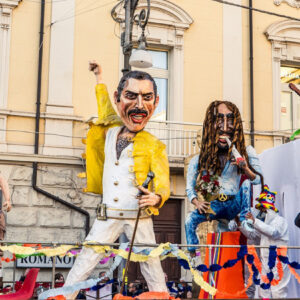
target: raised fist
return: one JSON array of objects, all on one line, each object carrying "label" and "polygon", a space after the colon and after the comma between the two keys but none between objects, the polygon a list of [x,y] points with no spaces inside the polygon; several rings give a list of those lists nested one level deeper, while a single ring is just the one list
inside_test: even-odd
[{"label": "raised fist", "polygon": [[101,66],[94,60],[90,61],[89,62],[89,71],[91,71],[96,75],[100,75],[102,72]]},{"label": "raised fist", "polygon": [[102,69],[100,65],[94,60],[90,60],[92,61],[89,61],[89,71],[92,71],[94,74],[95,75],[97,84],[102,83]]}]

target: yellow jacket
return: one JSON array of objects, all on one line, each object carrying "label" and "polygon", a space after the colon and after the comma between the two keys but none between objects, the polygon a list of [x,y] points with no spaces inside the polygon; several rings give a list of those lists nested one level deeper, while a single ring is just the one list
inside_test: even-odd
[{"label": "yellow jacket", "polygon": [[[105,157],[104,150],[106,133],[109,128],[122,125],[121,121],[112,107],[106,87],[103,83],[96,86],[96,94],[98,106],[98,120],[91,126],[87,136],[86,159],[87,187],[84,191],[100,194],[103,192],[102,183],[103,169]],[[136,181],[137,185],[142,185],[146,178],[149,171],[151,171],[155,174],[152,189],[156,194],[160,195],[162,200],[159,207],[160,208],[169,197],[170,193],[169,170],[168,158],[166,152],[165,145],[154,136],[146,131],[142,131],[137,133],[133,140],[133,150],[132,154],[134,161],[134,167],[131,171],[135,173]],[[149,207],[153,214],[158,214],[158,210],[153,207]]]}]

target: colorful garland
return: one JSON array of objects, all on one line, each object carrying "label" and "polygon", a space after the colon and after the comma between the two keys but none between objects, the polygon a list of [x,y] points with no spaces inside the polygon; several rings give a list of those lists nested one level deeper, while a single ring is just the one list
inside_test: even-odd
[{"label": "colorful garland", "polygon": [[[180,265],[186,269],[190,269],[196,283],[202,288],[210,294],[214,296],[217,292],[226,296],[226,294],[219,291],[205,282],[199,272],[217,272],[224,268],[228,268],[232,267],[239,261],[246,257],[247,265],[250,269],[251,277],[248,281],[249,286],[253,283],[260,286],[264,289],[268,289],[272,286],[277,286],[284,276],[282,263],[287,264],[291,272],[300,284],[300,277],[295,270],[300,270],[300,264],[297,262],[290,262],[286,254],[288,249],[274,246],[269,246],[269,253],[268,266],[270,271],[266,275],[262,275],[262,264],[257,254],[254,246],[250,246],[242,245],[235,259],[231,259],[221,265],[215,263],[209,266],[202,264],[192,268],[189,259],[185,253],[175,245],[168,243],[160,244],[157,248],[151,249],[145,249],[141,251],[134,247],[131,259],[136,262],[142,262],[147,261],[149,257],[158,257],[162,260],[168,257],[176,257]],[[44,247],[38,244],[17,244],[19,245],[0,246],[1,251],[10,251],[14,255],[12,259],[8,258],[2,258],[2,261],[8,262],[13,261],[17,258],[21,258],[29,256],[39,256],[43,255],[50,256],[63,255],[73,256],[78,254],[79,250],[73,250],[78,246],[66,245],[62,245],[54,248]],[[104,264],[114,257],[113,269],[121,260],[121,258],[127,258],[128,254],[127,244],[122,244],[119,249],[115,249],[108,246],[104,246],[94,245],[94,242],[85,242],[84,246],[93,248],[94,252],[105,254],[105,256],[99,263]],[[93,283],[90,281],[78,283],[75,287],[68,287],[68,290],[75,288],[89,288],[96,285],[99,280]],[[278,273],[278,278],[274,278],[274,274],[272,270],[276,265]],[[239,295],[245,291],[238,292]],[[258,279],[259,274],[261,279]]]},{"label": "colorful garland", "polygon": [[290,271],[295,277],[297,280],[299,284],[300,282],[300,277],[297,273],[295,269],[299,270],[300,268],[300,264],[296,262],[289,262],[289,260],[287,256],[286,257],[287,249],[288,248],[279,248],[281,249],[277,249],[278,259],[283,263],[287,264]]},{"label": "colorful garland", "polygon": [[[248,246],[248,251],[253,257],[255,264],[255,265],[251,267],[254,269],[255,277],[254,281],[256,285],[259,285],[264,289],[269,289],[271,285],[274,286],[278,285],[279,283],[282,279],[284,274],[283,269],[283,267],[278,257],[277,257],[279,249],[278,248],[276,253],[276,247],[274,246],[269,247],[271,248],[269,254],[268,266],[270,270],[271,271],[266,274],[268,275],[262,275],[262,264],[257,254],[256,250],[254,246]],[[278,279],[275,279],[272,270],[275,265],[276,257],[278,261],[277,265]],[[260,280],[258,278],[257,280],[258,272],[261,276],[261,280],[264,282],[260,285]]]}]

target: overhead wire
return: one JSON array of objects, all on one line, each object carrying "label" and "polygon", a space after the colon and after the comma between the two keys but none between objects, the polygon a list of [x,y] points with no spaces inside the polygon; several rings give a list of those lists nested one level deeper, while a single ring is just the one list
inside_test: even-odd
[{"label": "overhead wire", "polygon": [[261,13],[262,13],[279,17],[288,19],[298,21],[300,21],[300,18],[293,17],[288,15],[281,14],[270,11],[265,10],[240,4],[235,3],[224,0],[211,0],[209,1],[217,2],[223,4],[229,5],[246,9],[254,11]]},{"label": "overhead wire", "polygon": [[[279,131],[262,131],[264,130],[255,132],[255,135],[259,135],[263,132],[265,137],[268,133],[270,137],[275,136],[279,136],[286,137],[281,135],[283,134],[287,134],[288,135],[292,134],[292,131],[287,132],[286,130],[282,131],[278,130]],[[39,132],[39,134],[47,136],[53,136],[70,138],[79,139],[84,139],[87,137],[85,136],[78,136],[62,134],[46,132]],[[19,133],[36,134],[36,132],[34,131],[25,130],[13,129],[0,129],[0,131],[5,132],[15,132]],[[196,135],[195,137],[191,136],[193,137],[178,137],[158,138],[161,140],[187,140],[191,139],[192,140],[196,139]],[[154,131],[158,129],[156,128],[149,128],[149,129]],[[89,129],[85,129],[86,132]],[[244,133],[247,135],[250,133]],[[168,131],[168,129],[165,130]]]},{"label": "overhead wire", "polygon": [[102,8],[104,7],[112,4],[115,3],[116,0],[112,1],[111,1],[107,3],[97,6],[96,7],[87,9],[83,11],[77,12],[74,14],[70,16],[65,17],[57,20],[51,23],[50,26],[51,26],[57,23],[65,21],[69,19],[74,18],[80,15],[82,15],[89,12],[93,11],[97,9]]},{"label": "overhead wire", "polygon": [[[293,17],[288,15],[281,14],[274,12],[266,10],[260,9],[253,7],[249,7],[249,6],[231,2],[230,1],[222,0],[211,0],[209,1],[217,2],[223,4],[234,6],[246,9],[252,10],[257,12],[271,15],[279,17],[286,18],[292,20],[300,21],[300,18]],[[48,4],[71,1],[69,0],[45,0],[45,3]],[[41,3],[41,0],[22,0],[25,2]],[[108,4],[110,4],[114,2],[116,2],[116,0],[115,1],[114,1]],[[83,2],[84,1],[80,2],[83,3]]]},{"label": "overhead wire", "polygon": [[[82,2],[84,1],[79,2],[76,7],[78,13],[91,6],[98,2],[99,2],[99,0],[95,0],[95,1],[91,3],[86,3],[90,1]],[[71,17],[74,15],[74,9],[73,7],[68,9],[60,16],[60,18],[64,18]],[[55,21],[50,24],[50,26],[58,22]],[[82,4],[86,4],[84,5],[82,7]],[[71,14],[71,15],[68,14],[72,13]]]}]

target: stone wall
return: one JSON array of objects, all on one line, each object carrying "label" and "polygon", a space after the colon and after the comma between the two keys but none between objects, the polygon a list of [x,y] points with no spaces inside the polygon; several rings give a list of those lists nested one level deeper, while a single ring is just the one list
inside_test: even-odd
[{"label": "stone wall", "polygon": [[[86,236],[85,229],[85,216],[33,190],[31,183],[32,177],[32,163],[10,164],[1,163],[0,168],[1,174],[8,180],[13,208],[7,215],[7,229],[5,241],[28,243],[54,242],[61,243],[73,243],[82,242]],[[96,216],[95,209],[101,198],[93,194],[83,193],[82,189],[86,184],[86,179],[77,178],[77,174],[84,171],[80,165],[68,165],[38,164],[37,186],[46,191],[89,212],[90,216],[90,226],[92,226]],[[171,175],[171,195],[184,198],[185,190],[184,179],[181,174],[174,172]],[[4,262],[3,267],[4,281],[13,281],[13,263],[8,263]],[[182,239],[185,240],[184,223],[185,215],[195,208],[186,200],[182,212]],[[38,281],[51,281],[51,269],[41,269],[38,276]],[[100,265],[96,268],[91,276],[97,276],[100,270],[107,270],[110,264]],[[16,268],[15,277],[17,281],[26,269],[22,268]],[[69,269],[57,269],[57,272],[61,272],[66,277]],[[6,252],[4,257],[12,257],[12,255]]]},{"label": "stone wall", "polygon": [[[15,242],[37,243],[46,242],[71,243],[83,242],[85,235],[85,216],[35,191],[31,186],[32,168],[32,164],[16,165],[6,165],[2,164],[0,167],[1,174],[8,180],[13,208],[7,215],[7,229],[5,240]],[[82,188],[85,187],[86,180],[77,177],[77,174],[83,171],[83,168],[79,166],[62,166],[44,165],[40,164],[38,167],[37,186],[46,191],[89,212],[90,216],[90,227],[95,219],[95,209],[101,197],[93,194],[82,193]],[[13,277],[13,263],[9,263],[3,262],[4,280],[9,282]],[[37,280],[51,280],[51,269],[42,269]],[[18,280],[24,269],[16,269],[16,279]],[[4,257],[10,257],[10,253],[5,253]],[[66,275],[69,270],[61,270]],[[95,270],[96,275],[100,270]]]}]

